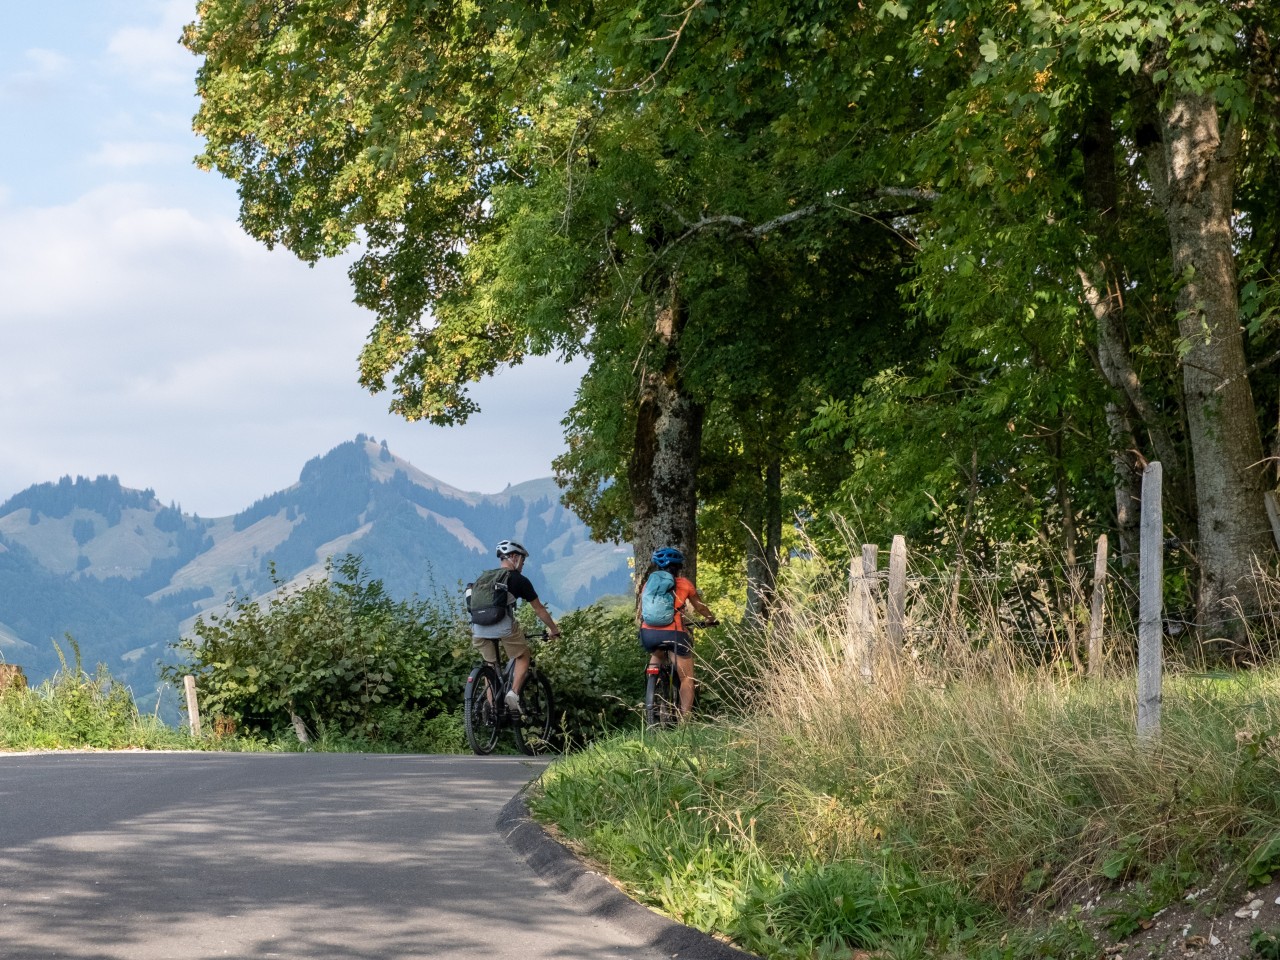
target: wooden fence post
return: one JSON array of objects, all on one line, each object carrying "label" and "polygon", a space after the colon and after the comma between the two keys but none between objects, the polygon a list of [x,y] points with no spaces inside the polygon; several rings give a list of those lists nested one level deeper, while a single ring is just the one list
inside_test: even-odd
[{"label": "wooden fence post", "polygon": [[860,577],[859,570],[859,557],[853,556],[850,561],[848,577],[848,603],[847,630],[844,647],[844,669],[852,671],[854,664],[860,661],[861,647],[859,634],[860,618],[858,585]]},{"label": "wooden fence post", "polygon": [[1163,576],[1162,468],[1160,462],[1151,462],[1146,468],[1142,479],[1140,537],[1137,733],[1141,739],[1159,737],[1161,720]]},{"label": "wooden fence post", "polygon": [[894,653],[901,651],[905,643],[905,596],[906,574],[906,549],[905,538],[901,535],[894,535],[890,553],[888,591],[886,606],[887,633]]},{"label": "wooden fence post", "polygon": [[1095,556],[1088,648],[1088,657],[1087,672],[1091,678],[1101,678],[1103,664],[1102,641],[1105,613],[1105,598],[1108,552],[1108,539],[1105,533],[1098,537]]},{"label": "wooden fence post", "polygon": [[0,663],[0,695],[8,690],[21,691],[27,688],[27,683],[25,675],[21,667],[13,664]]},{"label": "wooden fence post", "polygon": [[877,642],[877,601],[878,545],[862,544],[862,575],[859,588],[861,613],[859,626],[862,634],[862,674],[865,681],[870,682],[874,679]]},{"label": "wooden fence post", "polygon": [[197,699],[195,677],[187,674],[184,678],[184,684],[189,722],[189,726],[192,736],[197,738],[201,737],[201,721]]}]

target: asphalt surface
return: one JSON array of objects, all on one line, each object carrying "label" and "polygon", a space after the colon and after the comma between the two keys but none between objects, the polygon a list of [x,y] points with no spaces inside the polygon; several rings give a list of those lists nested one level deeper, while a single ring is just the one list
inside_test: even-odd
[{"label": "asphalt surface", "polygon": [[265,957],[363,960],[438,957],[496,960],[660,960],[726,960],[748,956],[639,906],[573,857],[528,818],[520,792],[546,762],[513,757],[403,756],[333,754],[50,753],[0,756],[0,960]]}]

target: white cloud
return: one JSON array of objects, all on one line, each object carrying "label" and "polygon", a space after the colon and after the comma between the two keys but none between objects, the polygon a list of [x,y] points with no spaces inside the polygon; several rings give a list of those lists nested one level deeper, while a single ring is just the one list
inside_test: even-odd
[{"label": "white cloud", "polygon": [[24,51],[22,59],[23,67],[13,73],[0,77],[0,99],[35,100],[45,99],[52,94],[59,80],[67,73],[70,63],[67,57],[53,50],[42,48],[31,48]]},{"label": "white cloud", "polygon": [[192,82],[197,60],[179,43],[184,25],[194,19],[194,6],[186,0],[171,0],[158,6],[158,21],[147,27],[130,26],[114,31],[108,43],[107,53],[113,65],[127,74],[148,85],[163,87]]},{"label": "white cloud", "polygon": [[65,474],[117,474],[127,486],[146,487],[208,517],[238,511],[260,496],[294,482],[303,462],[362,432],[387,440],[393,450],[449,484],[486,493],[550,472],[550,460],[563,447],[559,425],[582,370],[539,360],[506,372],[475,390],[484,411],[464,428],[445,429],[405,422],[386,413],[387,397],[371,397],[356,384],[356,358],[373,318],[353,304],[343,262],[325,262],[311,270],[284,251],[268,252],[225,217],[203,217],[163,202],[144,187],[116,185],[91,192],[62,207],[0,211],[0,398],[0,433],[7,441],[0,467],[0,501],[30,483],[54,480]]},{"label": "white cloud", "polygon": [[69,64],[68,58],[56,51],[39,48],[32,48],[25,52],[24,59],[32,64],[33,70],[27,74],[28,76],[44,78],[52,77],[62,73]]},{"label": "white cloud", "polygon": [[98,149],[87,158],[90,164],[119,169],[175,164],[190,159],[194,151],[186,144],[156,141],[109,141],[100,145]]}]

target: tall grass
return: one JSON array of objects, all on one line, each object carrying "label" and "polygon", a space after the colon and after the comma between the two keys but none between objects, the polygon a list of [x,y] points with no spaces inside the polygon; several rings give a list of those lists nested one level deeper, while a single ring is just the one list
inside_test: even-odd
[{"label": "tall grass", "polygon": [[896,651],[877,633],[870,682],[843,578],[812,569],[790,580],[770,629],[744,632],[735,647],[748,653],[717,684],[740,695],[740,715],[718,729],[693,727],[670,737],[611,741],[550,771],[534,804],[640,896],[686,922],[727,934],[749,949],[773,957],[841,955],[862,947],[900,956],[1091,956],[1098,950],[1088,930],[1065,921],[1027,925],[1025,918],[1124,888],[1126,905],[1112,920],[1117,930],[1181,896],[1192,883],[1224,889],[1280,870],[1280,671],[1210,674],[1198,662],[1172,662],[1165,677],[1162,734],[1156,741],[1138,739],[1131,645],[1121,631],[1112,636],[1108,671],[1087,680],[1062,646],[1082,638],[1078,603],[1045,604],[1030,643],[1002,585],[966,584],[963,593],[946,577],[916,577],[906,645]]},{"label": "tall grass", "polygon": [[140,715],[129,689],[117,681],[100,665],[92,675],[84,670],[76,642],[68,637],[72,657],[69,661],[61,647],[54,643],[62,666],[53,677],[35,687],[10,687],[0,693],[0,749],[15,750],[73,748],[120,749],[124,748],[171,749],[197,746],[184,731],[167,726],[156,716]]}]

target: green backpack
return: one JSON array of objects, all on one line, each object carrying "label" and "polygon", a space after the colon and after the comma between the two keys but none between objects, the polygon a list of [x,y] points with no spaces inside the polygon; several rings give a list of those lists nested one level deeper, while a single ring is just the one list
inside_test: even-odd
[{"label": "green backpack", "polygon": [[490,626],[498,623],[507,615],[510,598],[507,583],[511,571],[506,568],[498,568],[484,571],[473,584],[468,585],[467,594],[467,604],[472,624]]}]

